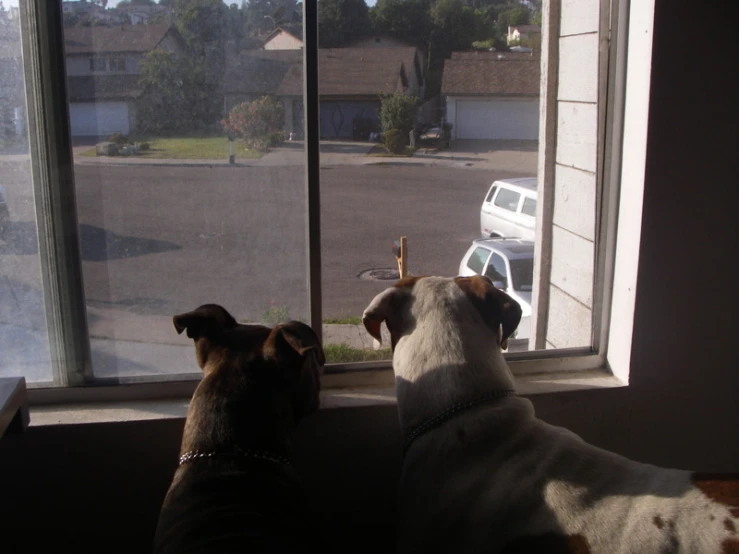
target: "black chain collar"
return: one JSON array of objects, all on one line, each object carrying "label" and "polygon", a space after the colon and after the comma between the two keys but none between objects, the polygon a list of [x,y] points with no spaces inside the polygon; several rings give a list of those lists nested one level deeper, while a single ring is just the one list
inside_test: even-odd
[{"label": "black chain collar", "polygon": [[195,460],[211,458],[218,456],[225,456],[250,458],[266,460],[283,465],[291,466],[292,464],[287,458],[263,451],[249,450],[245,450],[238,448],[221,451],[216,450],[206,451],[191,450],[180,456],[179,461],[180,466]]},{"label": "black chain collar", "polygon": [[420,424],[409,433],[404,444],[403,452],[404,456],[414,441],[424,434],[432,429],[437,427],[456,416],[477,406],[485,402],[517,394],[514,389],[505,389],[486,394],[479,397],[463,403],[457,404],[449,408]]}]

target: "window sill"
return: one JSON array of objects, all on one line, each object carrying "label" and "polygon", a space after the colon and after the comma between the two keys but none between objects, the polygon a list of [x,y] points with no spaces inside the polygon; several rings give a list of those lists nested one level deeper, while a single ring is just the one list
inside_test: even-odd
[{"label": "window sill", "polygon": [[[91,402],[73,404],[37,406],[31,408],[31,427],[40,426],[153,420],[185,418],[190,400],[181,398],[139,401]],[[624,383],[607,371],[600,370],[520,375],[516,377],[516,384],[520,394],[524,396],[581,390],[610,388],[624,386]],[[348,381],[349,377],[331,376],[332,385],[321,393],[321,409],[352,408],[387,405],[395,405],[396,401],[391,371],[375,372],[375,383],[363,386],[341,386],[342,381]]]}]

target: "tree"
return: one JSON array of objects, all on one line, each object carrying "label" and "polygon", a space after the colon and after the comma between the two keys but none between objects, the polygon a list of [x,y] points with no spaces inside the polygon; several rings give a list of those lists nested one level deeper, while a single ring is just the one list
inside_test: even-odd
[{"label": "tree", "polygon": [[363,0],[319,0],[318,5],[318,22],[319,46],[323,48],[344,46],[371,33],[372,28],[367,6]]},{"label": "tree", "polygon": [[206,76],[203,62],[187,55],[183,55],[156,48],[143,57],[139,82],[144,88],[145,92],[138,106],[137,114],[141,130],[146,133],[158,134],[181,133],[205,129],[211,126],[217,119],[220,108],[216,86],[206,81]]},{"label": "tree", "polygon": [[497,32],[503,35],[507,35],[508,27],[529,24],[531,19],[531,13],[528,8],[522,5],[518,5],[505,10],[499,13],[496,23]]},{"label": "tree", "polygon": [[429,12],[432,0],[378,0],[377,4],[369,11],[374,31],[379,34],[386,35],[408,42],[424,50],[428,50],[432,24]]}]

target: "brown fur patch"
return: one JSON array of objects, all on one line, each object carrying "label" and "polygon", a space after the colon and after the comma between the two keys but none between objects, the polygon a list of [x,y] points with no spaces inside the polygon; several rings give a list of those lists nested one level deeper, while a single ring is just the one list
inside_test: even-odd
[{"label": "brown fur patch", "polygon": [[502,551],[503,554],[591,554],[590,546],[584,536],[580,535],[564,535],[551,532],[540,535],[529,537],[520,537],[507,544]]},{"label": "brown fur patch", "polygon": [[501,341],[505,341],[516,329],[520,321],[522,313],[521,306],[504,292],[494,287],[487,278],[478,275],[471,277],[456,277],[455,282],[465,293],[485,321],[497,334],[498,329],[502,327],[502,334]]},{"label": "brown fur patch", "polygon": [[417,281],[423,278],[425,276],[413,276],[411,277],[406,277],[401,279],[396,282],[394,286],[398,288],[411,288],[415,285]]},{"label": "brown fur patch", "polygon": [[736,532],[736,527],[733,521],[728,518],[727,517],[724,521],[724,525],[725,529],[733,534],[737,533]]},{"label": "brown fur patch", "polygon": [[733,517],[739,517],[739,476],[733,474],[729,475],[700,473],[693,473],[692,480],[695,486],[708,498],[719,504],[732,508],[731,513]]},{"label": "brown fur patch", "polygon": [[722,545],[722,554],[739,554],[739,540],[730,538],[723,540]]},{"label": "brown fur patch", "polygon": [[664,522],[660,516],[656,515],[653,519],[653,523],[658,529],[662,529],[664,526]]}]

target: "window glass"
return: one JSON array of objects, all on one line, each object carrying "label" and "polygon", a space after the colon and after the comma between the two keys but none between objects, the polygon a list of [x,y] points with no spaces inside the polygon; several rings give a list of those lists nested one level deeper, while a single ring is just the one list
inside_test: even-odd
[{"label": "window glass", "polygon": [[532,290],[533,272],[533,258],[523,259],[518,258],[509,260],[511,275],[512,286],[515,291],[529,292]]},{"label": "window glass", "polygon": [[497,186],[492,186],[489,193],[485,200],[485,202],[491,202],[498,188]]},{"label": "window glass", "polygon": [[0,12],[0,377],[24,376],[29,383],[51,381],[52,376],[39,252],[37,224],[29,150],[28,129],[20,29],[17,6]]},{"label": "window glass", "polygon": [[[287,141],[290,125],[302,126],[302,94],[301,51],[273,55],[256,47],[242,7],[232,8],[221,2],[183,1],[181,11],[159,3],[149,19],[136,25],[90,22],[80,6],[65,15],[65,48],[84,281],[94,373],[96,377],[131,377],[164,374],[198,373],[190,339],[176,333],[171,317],[206,303],[220,303],[239,321],[272,325],[292,319],[308,320],[305,170],[302,144]],[[80,62],[89,58],[110,61],[110,70],[128,69],[127,74],[86,74],[80,71]],[[95,5],[91,9],[110,18],[122,15],[111,3],[106,9]],[[128,65],[121,52],[135,62]],[[299,22],[293,32],[302,35]]]},{"label": "window glass", "polygon": [[490,252],[487,248],[477,247],[470,256],[467,263],[467,267],[474,271],[474,272],[478,274],[482,274],[485,263],[490,254]]},{"label": "window glass", "polygon": [[532,217],[536,217],[536,200],[532,198],[528,197],[524,197],[521,213]]},{"label": "window glass", "polygon": [[506,289],[508,286],[508,272],[505,260],[500,254],[493,252],[489,262],[489,264],[485,271],[485,275],[495,282],[499,281],[503,283],[502,289]]},{"label": "window glass", "polygon": [[495,199],[494,204],[495,206],[514,212],[516,211],[521,197],[520,193],[507,189],[501,189]]}]

